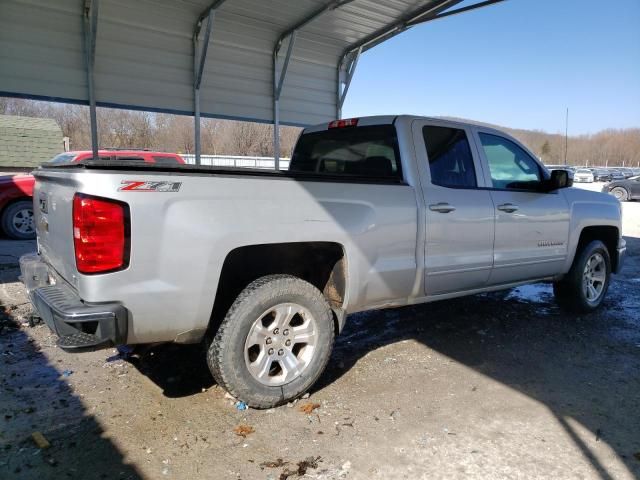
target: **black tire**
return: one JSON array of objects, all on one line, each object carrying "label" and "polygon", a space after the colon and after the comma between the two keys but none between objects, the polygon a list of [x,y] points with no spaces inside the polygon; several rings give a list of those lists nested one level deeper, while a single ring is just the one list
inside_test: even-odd
[{"label": "black tire", "polygon": [[626,188],[618,186],[617,186],[612,189],[611,189],[610,193],[615,197],[621,202],[629,200],[629,193]]},{"label": "black tire", "polygon": [[[571,268],[565,277],[560,281],[554,283],[554,295],[559,305],[563,308],[570,311],[578,313],[588,313],[597,309],[602,303],[606,295],[609,286],[611,273],[611,262],[608,250],[604,243],[598,240],[594,240],[582,247],[577,253]],[[599,254],[604,261],[602,289],[596,299],[589,299],[585,290],[585,270],[589,270],[587,267],[587,262]]]},{"label": "black tire", "polygon": [[[246,287],[235,300],[211,342],[207,352],[207,363],[216,382],[236,398],[255,408],[269,408],[286,403],[304,394],[318,379],[327,365],[333,347],[334,333],[333,315],[329,306],[323,295],[316,287],[296,277],[285,275],[269,275],[256,280]],[[299,375],[287,383],[276,386],[263,384],[250,372],[245,353],[247,339],[258,319],[265,317],[265,312],[282,304],[295,304],[307,310],[315,321],[314,346],[312,355]],[[270,363],[269,370],[273,369],[274,364]]]},{"label": "black tire", "polygon": [[[11,204],[5,208],[1,215],[0,222],[3,231],[8,237],[19,240],[25,240],[34,239],[36,236],[35,226],[33,222],[33,202],[30,200],[21,200]],[[23,220],[28,223],[23,226],[19,225]],[[28,214],[28,218],[24,217]]]}]

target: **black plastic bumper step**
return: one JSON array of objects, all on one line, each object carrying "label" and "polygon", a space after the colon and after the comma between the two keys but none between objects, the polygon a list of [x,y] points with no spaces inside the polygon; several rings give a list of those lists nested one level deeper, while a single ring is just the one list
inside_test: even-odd
[{"label": "black plastic bumper step", "polygon": [[73,350],[73,351],[89,349],[94,349],[102,347],[110,343],[110,339],[101,339],[94,335],[82,332],[80,332],[61,336],[57,341],[57,346],[65,350]]}]

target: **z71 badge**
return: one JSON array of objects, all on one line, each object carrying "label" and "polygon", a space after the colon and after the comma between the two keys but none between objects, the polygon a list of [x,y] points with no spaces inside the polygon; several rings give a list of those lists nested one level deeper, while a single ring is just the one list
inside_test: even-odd
[{"label": "z71 badge", "polygon": [[122,191],[151,192],[178,192],[181,186],[181,182],[157,181],[140,181],[122,180],[121,187],[117,190]]}]

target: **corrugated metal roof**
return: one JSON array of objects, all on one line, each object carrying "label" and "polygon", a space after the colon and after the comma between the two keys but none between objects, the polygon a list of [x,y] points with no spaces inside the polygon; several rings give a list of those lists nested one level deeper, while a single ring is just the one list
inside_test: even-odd
[{"label": "corrugated metal roof", "polygon": [[49,119],[4,115],[0,115],[0,167],[34,167],[50,159],[63,150],[63,138],[61,129],[54,119]]},{"label": "corrugated metal roof", "polygon": [[[187,113],[193,113],[193,49],[192,38],[196,21],[213,0],[100,0],[95,65],[95,92],[98,105]],[[273,85],[272,56],[275,44],[281,34],[320,8],[332,3],[328,0],[227,0],[217,11],[210,42],[200,97],[202,115],[272,122],[273,116]],[[0,4],[0,94],[51,98],[87,104],[83,30],[83,2],[79,0],[3,0]],[[459,2],[449,0],[355,0],[325,12],[299,31],[280,101],[280,120],[284,124],[307,125],[323,122],[336,117],[337,66],[346,49],[421,7],[452,5]]]}]

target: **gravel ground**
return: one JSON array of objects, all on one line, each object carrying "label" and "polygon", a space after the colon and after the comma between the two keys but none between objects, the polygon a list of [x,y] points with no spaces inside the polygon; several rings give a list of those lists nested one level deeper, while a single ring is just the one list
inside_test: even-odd
[{"label": "gravel ground", "polygon": [[[640,479],[640,202],[624,204],[624,231],[630,250],[624,273],[615,277],[603,310],[589,316],[563,314],[553,303],[550,286],[543,284],[426,305],[352,315],[338,340],[330,365],[308,399],[269,411],[239,410],[215,384],[206,369],[200,347],[156,346],[124,359],[115,349],[72,355],[55,348],[55,338],[44,325],[28,326],[30,308],[17,278],[17,257],[35,248],[31,242],[0,241],[0,478],[48,479],[175,478],[249,479],[542,478]],[[31,437],[39,431],[51,445],[40,450]]]}]

